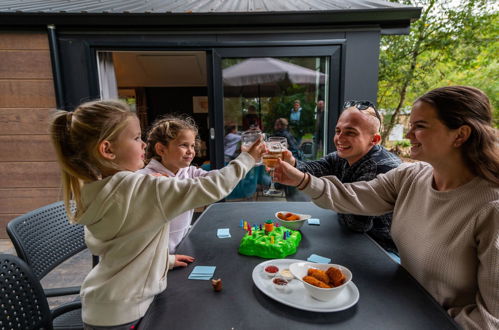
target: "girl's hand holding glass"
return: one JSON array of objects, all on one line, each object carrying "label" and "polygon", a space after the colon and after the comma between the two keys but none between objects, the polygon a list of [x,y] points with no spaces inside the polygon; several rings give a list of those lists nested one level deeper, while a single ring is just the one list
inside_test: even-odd
[{"label": "girl's hand holding glass", "polygon": [[256,163],[256,164],[261,163],[262,155],[266,153],[265,143],[262,143],[262,139],[260,135],[260,139],[258,139],[251,144],[247,150],[241,150],[250,154],[254,159]]},{"label": "girl's hand holding glass", "polygon": [[[264,139],[264,134],[261,130],[257,129],[251,129],[246,131],[241,134],[241,151],[245,152],[249,152],[249,148],[252,146],[255,141]],[[261,156],[257,161],[256,165],[262,165],[261,160]]]}]

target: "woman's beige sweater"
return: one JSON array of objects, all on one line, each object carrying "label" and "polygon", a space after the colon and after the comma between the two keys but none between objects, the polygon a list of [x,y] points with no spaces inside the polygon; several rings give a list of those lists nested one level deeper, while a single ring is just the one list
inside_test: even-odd
[{"label": "woman's beige sweater", "polygon": [[441,192],[432,188],[433,176],[432,166],[421,162],[402,166],[378,177],[372,181],[343,184],[334,176],[318,178],[313,177],[304,191],[313,198],[313,202],[322,208],[330,208],[338,212],[366,215],[378,215],[393,211],[391,235],[399,251],[402,264],[448,312],[464,329],[499,329],[499,186],[478,177],[453,191]]}]

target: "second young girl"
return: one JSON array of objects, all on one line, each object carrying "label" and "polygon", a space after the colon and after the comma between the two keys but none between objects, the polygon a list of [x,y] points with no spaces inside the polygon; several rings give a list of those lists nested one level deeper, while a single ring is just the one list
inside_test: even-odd
[{"label": "second young girl", "polygon": [[[193,119],[189,117],[184,118],[172,116],[169,116],[156,121],[152,126],[147,135],[146,158],[147,166],[137,173],[163,175],[180,179],[203,177],[216,170],[209,172],[197,167],[190,165],[196,154],[196,150],[199,144],[198,133],[197,127]],[[174,218],[170,222],[169,247],[169,251],[172,255],[181,241],[186,235],[190,227],[194,209],[190,209]]]},{"label": "second young girl", "polygon": [[[51,136],[62,172],[64,199],[70,219],[85,226],[85,241],[92,254],[100,257],[100,261],[86,277],[81,288],[82,316],[86,329],[95,329],[104,326],[108,329],[136,328],[156,295],[167,288],[167,271],[175,265],[175,259],[168,256],[168,242],[169,222],[183,212],[215,202],[227,196],[260,158],[265,149],[259,141],[224,168],[206,177],[179,180],[162,176],[143,175],[135,172],[144,166],[145,143],[141,139],[141,131],[138,119],[123,102],[116,101],[98,101],[82,104],[74,112],[58,111],[51,125]],[[69,203],[72,198],[76,203],[76,214],[70,214]]]}]

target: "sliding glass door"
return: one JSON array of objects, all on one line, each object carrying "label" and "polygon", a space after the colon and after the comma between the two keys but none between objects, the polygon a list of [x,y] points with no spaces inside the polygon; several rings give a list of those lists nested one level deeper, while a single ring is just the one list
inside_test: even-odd
[{"label": "sliding glass door", "polygon": [[[321,46],[319,47],[294,47],[232,48],[216,49],[213,58],[214,75],[213,76],[216,137],[224,136],[224,145],[217,144],[217,166],[221,166],[237,156],[240,151],[239,139],[242,132],[250,130],[261,130],[267,137],[276,136],[286,137],[288,148],[297,160],[311,160],[320,158],[332,148],[327,137],[331,122],[336,122],[340,81],[340,46]],[[263,166],[252,171],[243,185],[245,189],[237,190],[227,200],[238,199],[257,198],[263,196],[262,192],[270,183],[270,178]],[[292,199],[296,191],[287,187],[277,187],[282,191],[281,198]]]}]

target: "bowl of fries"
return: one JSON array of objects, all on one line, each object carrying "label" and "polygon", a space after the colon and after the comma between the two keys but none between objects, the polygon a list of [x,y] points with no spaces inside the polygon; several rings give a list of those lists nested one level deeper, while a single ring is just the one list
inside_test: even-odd
[{"label": "bowl of fries", "polygon": [[292,274],[303,283],[303,285],[307,292],[314,298],[320,301],[330,301],[339,295],[346,287],[352,279],[352,274],[350,270],[342,265],[332,264],[319,264],[305,261],[303,262],[297,262],[290,265],[289,268]]},{"label": "bowl of fries", "polygon": [[281,225],[292,230],[297,230],[301,228],[305,222],[307,220],[311,218],[311,215],[294,213],[287,211],[279,211],[275,213],[275,216],[279,223]]}]

